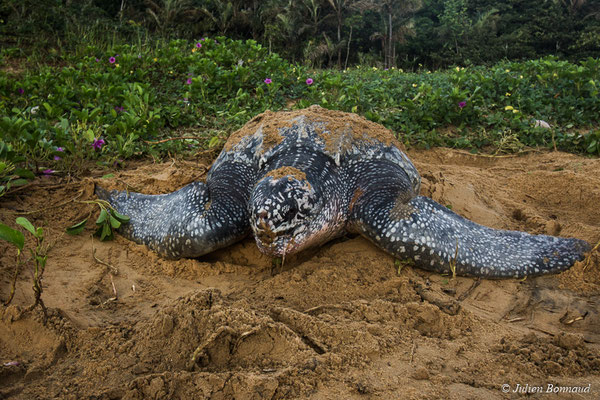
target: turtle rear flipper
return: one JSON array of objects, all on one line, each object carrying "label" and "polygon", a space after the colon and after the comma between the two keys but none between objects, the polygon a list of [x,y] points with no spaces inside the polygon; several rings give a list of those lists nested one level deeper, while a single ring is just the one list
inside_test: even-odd
[{"label": "turtle rear flipper", "polygon": [[514,278],[560,272],[572,266],[575,261],[581,260],[590,247],[588,243],[578,239],[529,234],[524,232],[492,229],[475,223],[462,217],[432,200],[412,193],[405,173],[397,167],[381,165],[379,172],[368,180],[361,180],[362,188],[357,191],[364,194],[354,199],[349,216],[349,228],[357,231],[386,251],[400,258],[412,258],[418,267],[442,273],[491,278]]},{"label": "turtle rear flipper", "polygon": [[122,225],[119,231],[122,235],[140,244],[145,244],[166,258],[196,257],[228,245],[244,237],[249,231],[248,218],[245,203],[234,204],[235,198],[230,198],[227,203],[212,201],[210,192],[206,184],[199,182],[194,182],[173,193],[158,195],[149,195],[128,192],[108,191],[100,187],[96,187],[96,193],[99,198],[107,201],[120,213],[130,217],[129,223]]}]

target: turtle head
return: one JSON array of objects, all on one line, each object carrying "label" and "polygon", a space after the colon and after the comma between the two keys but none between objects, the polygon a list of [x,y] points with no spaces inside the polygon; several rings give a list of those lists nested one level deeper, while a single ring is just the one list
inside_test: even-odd
[{"label": "turtle head", "polygon": [[323,201],[312,186],[304,176],[287,175],[276,177],[267,175],[257,183],[253,190],[250,202],[250,221],[258,247],[263,253],[276,257],[284,256],[295,253],[309,246],[322,231],[324,223],[320,222],[322,217]]}]

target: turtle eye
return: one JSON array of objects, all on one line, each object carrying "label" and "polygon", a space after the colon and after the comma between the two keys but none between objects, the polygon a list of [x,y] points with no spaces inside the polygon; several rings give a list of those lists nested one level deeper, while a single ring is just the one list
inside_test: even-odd
[{"label": "turtle eye", "polygon": [[294,219],[298,212],[298,210],[297,206],[293,205],[288,209],[283,216],[283,219],[287,221],[290,221]]}]

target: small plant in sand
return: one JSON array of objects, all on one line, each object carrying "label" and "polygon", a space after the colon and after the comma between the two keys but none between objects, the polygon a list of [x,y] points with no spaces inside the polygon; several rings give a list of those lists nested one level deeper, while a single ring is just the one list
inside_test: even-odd
[{"label": "small plant in sand", "polygon": [[12,148],[1,140],[0,141],[0,198],[4,195],[12,188],[22,186],[28,183],[28,180],[35,178],[34,174],[29,170],[21,168],[17,168],[16,165],[22,162],[24,158],[11,149]]},{"label": "small plant in sand", "polygon": [[[32,266],[33,289],[35,298],[34,304],[29,307],[28,311],[32,310],[39,304],[44,314],[44,322],[47,318],[47,311],[45,306],[41,297],[43,290],[42,280],[46,265],[48,248],[44,243],[44,232],[42,227],[35,228],[29,220],[23,217],[18,217],[15,222],[24,228],[34,239],[34,245],[28,248],[31,258],[29,261]],[[11,291],[9,297],[5,303],[6,306],[12,301],[15,291],[16,282],[22,265],[28,263],[22,261],[22,255],[25,245],[25,235],[21,232],[0,223],[0,238],[13,244],[17,248],[17,252],[14,275],[11,287]]]},{"label": "small plant in sand", "polygon": [[[130,218],[117,212],[107,201],[101,200],[92,200],[90,201],[85,201],[82,203],[91,204],[96,204],[100,209],[100,214],[96,222],[97,229],[96,230],[95,235],[99,237],[101,241],[110,240],[114,239],[114,230],[119,228],[124,223],[129,223]],[[87,218],[67,228],[66,233],[73,235],[77,235],[83,231],[89,218],[89,215]]]}]

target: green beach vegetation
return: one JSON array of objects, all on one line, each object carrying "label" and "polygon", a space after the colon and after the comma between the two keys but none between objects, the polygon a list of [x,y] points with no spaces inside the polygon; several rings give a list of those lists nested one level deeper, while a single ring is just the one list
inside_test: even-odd
[{"label": "green beach vegetation", "polygon": [[[406,146],[447,146],[488,153],[517,152],[527,147],[541,147],[596,155],[600,154],[599,100],[600,61],[593,45],[600,39],[598,8],[588,2],[543,2],[545,9],[526,1],[495,2],[456,0],[451,1],[387,2],[316,0],[237,3],[168,0],[153,2],[44,1],[46,9],[38,9],[29,1],[9,1],[0,6],[2,45],[0,52],[0,196],[38,175],[71,173],[90,160],[107,167],[117,167],[127,159],[191,153],[223,144],[228,135],[261,111],[319,106],[357,113],[394,131]],[[528,3],[549,30],[533,32],[529,23],[516,18]],[[297,33],[295,41],[281,29],[287,17]],[[506,30],[510,20],[521,34],[515,37]],[[313,49],[328,43],[333,47],[321,54]],[[558,28],[552,21],[567,24]]]}]

